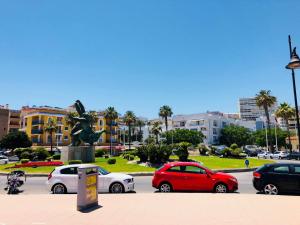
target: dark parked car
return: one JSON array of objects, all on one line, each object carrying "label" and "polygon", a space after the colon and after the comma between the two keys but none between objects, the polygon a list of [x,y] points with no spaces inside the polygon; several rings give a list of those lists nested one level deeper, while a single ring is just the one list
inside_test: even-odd
[{"label": "dark parked car", "polygon": [[293,152],[289,154],[288,153],[287,159],[292,160],[292,159],[296,160],[300,160],[300,153],[298,152]]},{"label": "dark parked car", "polygon": [[257,169],[253,174],[253,185],[257,190],[266,194],[275,195],[282,193],[300,193],[300,164],[294,163],[278,163],[274,164],[267,164]]},{"label": "dark parked car", "polygon": [[257,157],[258,153],[258,149],[257,146],[253,145],[245,145],[243,149],[246,154],[251,157]]}]

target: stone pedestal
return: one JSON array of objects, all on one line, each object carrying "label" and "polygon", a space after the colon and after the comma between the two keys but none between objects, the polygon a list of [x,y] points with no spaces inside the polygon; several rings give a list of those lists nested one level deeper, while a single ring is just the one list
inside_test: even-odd
[{"label": "stone pedestal", "polygon": [[84,163],[90,163],[95,162],[95,147],[93,146],[66,146],[62,148],[61,153],[61,162],[62,160],[65,164],[66,163],[70,160],[81,160],[83,164]]}]

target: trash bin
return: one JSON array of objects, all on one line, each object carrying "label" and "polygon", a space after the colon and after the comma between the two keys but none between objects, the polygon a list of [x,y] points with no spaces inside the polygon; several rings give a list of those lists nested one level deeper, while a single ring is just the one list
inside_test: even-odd
[{"label": "trash bin", "polygon": [[89,208],[98,206],[98,167],[93,165],[81,165],[78,169],[78,182],[77,203],[77,210],[82,211],[89,209]]}]

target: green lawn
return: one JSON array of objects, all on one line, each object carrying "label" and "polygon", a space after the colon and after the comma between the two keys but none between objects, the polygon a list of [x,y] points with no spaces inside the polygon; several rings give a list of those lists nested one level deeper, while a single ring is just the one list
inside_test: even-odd
[{"label": "green lawn", "polygon": [[[213,169],[224,169],[245,168],[244,161],[243,159],[231,159],[221,158],[213,156],[192,156],[189,158],[203,163],[204,166]],[[127,164],[128,161],[120,157],[115,157],[118,163],[111,165],[107,164],[107,159],[101,158],[96,158],[95,164],[102,167],[111,172],[150,172],[155,170],[155,168],[151,168],[142,166],[135,164]],[[28,173],[50,173],[55,167],[39,167],[37,168],[20,168]],[[265,164],[275,162],[271,160],[255,159],[249,159],[250,163],[250,167],[258,167]],[[8,172],[12,169],[4,169],[15,164],[8,164],[6,165],[0,165],[0,172]],[[173,159],[177,159],[177,157],[170,157]]]},{"label": "green lawn", "polygon": [[[202,162],[204,166],[213,169],[224,169],[229,168],[227,169],[241,168],[245,168],[245,163],[244,165],[245,159],[235,159],[221,158],[213,156],[191,156],[190,158],[197,161]],[[274,163],[274,161],[270,160],[257,159],[253,158],[249,158],[249,163],[250,161],[249,167],[254,168],[252,167],[257,167],[270,163]]]}]

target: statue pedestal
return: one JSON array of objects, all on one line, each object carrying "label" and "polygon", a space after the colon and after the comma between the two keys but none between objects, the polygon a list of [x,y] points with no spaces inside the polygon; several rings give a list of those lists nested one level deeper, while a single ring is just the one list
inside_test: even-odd
[{"label": "statue pedestal", "polygon": [[93,146],[66,146],[61,149],[61,162],[62,160],[65,164],[66,163],[71,160],[81,160],[83,164],[84,163],[91,163],[95,162],[95,147]]}]

